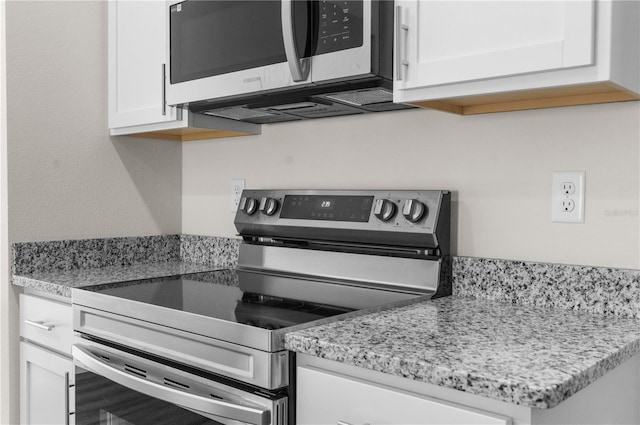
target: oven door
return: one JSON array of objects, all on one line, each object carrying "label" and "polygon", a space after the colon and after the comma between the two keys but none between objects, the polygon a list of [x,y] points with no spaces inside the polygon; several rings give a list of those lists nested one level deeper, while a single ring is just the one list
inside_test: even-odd
[{"label": "oven door", "polygon": [[76,425],[116,425],[225,424],[287,425],[287,396],[268,392],[244,389],[214,380],[211,376],[174,364],[161,363],[150,356],[127,352],[91,341],[73,346],[72,352],[76,369]]},{"label": "oven door", "polygon": [[[261,1],[249,0],[221,1],[187,1],[169,3],[168,24],[169,31],[168,56],[170,64],[167,92],[167,103],[173,105],[211,99],[216,99],[262,91],[279,90],[295,85],[310,84],[309,57],[312,53],[314,5],[314,1],[275,0]],[[291,65],[300,68],[301,75],[295,76],[291,72]]]}]

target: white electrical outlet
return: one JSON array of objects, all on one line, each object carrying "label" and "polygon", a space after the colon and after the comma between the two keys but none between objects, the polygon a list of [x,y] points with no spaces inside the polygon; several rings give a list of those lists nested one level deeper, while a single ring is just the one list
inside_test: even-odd
[{"label": "white electrical outlet", "polygon": [[231,193],[230,200],[230,212],[236,212],[241,199],[242,192],[245,186],[245,179],[231,179],[230,184],[230,189]]},{"label": "white electrical outlet", "polygon": [[552,185],[552,222],[580,223],[584,223],[585,171],[564,171],[562,172],[553,172]]}]

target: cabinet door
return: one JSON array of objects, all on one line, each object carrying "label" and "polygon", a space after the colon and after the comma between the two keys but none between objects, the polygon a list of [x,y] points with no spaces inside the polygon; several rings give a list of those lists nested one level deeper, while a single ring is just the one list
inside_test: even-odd
[{"label": "cabinet door", "polygon": [[592,65],[594,61],[595,39],[595,0],[543,1],[476,1],[398,0],[396,9],[398,64],[401,81],[396,81],[396,89],[406,89],[464,82]]},{"label": "cabinet door", "polygon": [[475,424],[510,425],[509,419],[458,405],[437,400],[413,393],[371,382],[341,375],[311,367],[297,367],[296,416],[298,425],[314,425],[343,423],[356,424],[420,424],[424,425],[435,424]]},{"label": "cabinet door", "polygon": [[165,78],[162,66],[167,66],[167,5],[165,1],[159,0],[143,1],[120,0],[108,2],[108,57],[109,79],[109,129],[161,123],[182,119],[177,108],[167,107],[165,103]]},{"label": "cabinet door", "polygon": [[74,369],[72,360],[29,343],[20,342],[20,408],[21,424],[26,425],[36,424],[59,425],[74,424],[74,401],[73,385]]}]

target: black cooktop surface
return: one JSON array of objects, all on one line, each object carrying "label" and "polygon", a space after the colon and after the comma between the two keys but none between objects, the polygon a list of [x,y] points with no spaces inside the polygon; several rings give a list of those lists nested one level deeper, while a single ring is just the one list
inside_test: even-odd
[{"label": "black cooktop surface", "polygon": [[120,283],[91,289],[92,291],[127,300],[183,312],[266,329],[278,329],[297,325],[353,311],[371,307],[416,296],[397,293],[338,282],[330,282],[292,276],[228,269],[215,271]]},{"label": "black cooktop surface", "polygon": [[[98,289],[97,292],[125,299],[223,320],[269,329],[277,329],[303,323],[352,311],[347,302],[336,301],[339,305],[330,304],[331,299],[316,292],[313,287],[305,284],[304,280],[264,274],[230,270],[217,271],[169,277],[164,279],[152,279],[120,284],[116,286]],[[294,281],[297,285],[294,291],[283,288]]]}]

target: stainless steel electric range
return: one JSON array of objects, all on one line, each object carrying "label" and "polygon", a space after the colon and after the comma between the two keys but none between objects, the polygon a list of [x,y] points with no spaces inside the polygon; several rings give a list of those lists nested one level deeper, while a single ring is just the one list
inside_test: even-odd
[{"label": "stainless steel electric range", "polygon": [[132,282],[126,282],[72,291],[75,338],[73,353],[76,370],[76,424],[142,425],[147,424],[295,424],[295,356],[284,349],[284,336],[286,332],[450,293],[449,264],[450,192],[437,190],[373,191],[289,190],[244,190],[234,222],[241,240],[237,268]]}]

